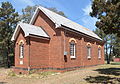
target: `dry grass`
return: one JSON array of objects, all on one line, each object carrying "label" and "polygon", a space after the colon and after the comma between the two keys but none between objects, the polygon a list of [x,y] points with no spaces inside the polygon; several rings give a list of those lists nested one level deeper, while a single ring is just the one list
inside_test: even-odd
[{"label": "dry grass", "polygon": [[[103,65],[102,65],[91,67],[86,68],[73,71],[71,71],[63,73],[46,72],[36,73],[28,75],[16,75],[15,73],[8,71],[10,72],[8,77],[2,80],[0,78],[0,82],[4,82],[1,84],[120,84],[120,63],[112,63],[108,65],[107,64]],[[1,70],[0,72],[1,74]]]},{"label": "dry grass", "polygon": [[99,73],[94,76],[92,75],[85,77],[87,78],[83,78],[89,83],[93,83],[98,84],[98,83],[103,84],[120,84],[120,67],[119,63],[112,63],[108,65],[104,65],[98,66],[99,67],[94,70],[94,71]]}]

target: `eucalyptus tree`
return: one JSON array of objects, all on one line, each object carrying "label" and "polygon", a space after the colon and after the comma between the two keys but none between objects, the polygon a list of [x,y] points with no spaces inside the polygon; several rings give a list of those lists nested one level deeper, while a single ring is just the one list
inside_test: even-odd
[{"label": "eucalyptus tree", "polygon": [[2,52],[0,52],[3,57],[6,58],[7,58],[7,65],[9,65],[10,59],[9,61],[9,57],[12,53],[13,55],[13,43],[11,42],[11,38],[14,30],[16,26],[18,21],[19,21],[18,17],[18,13],[16,12],[15,11],[15,10],[12,5],[11,3],[7,2],[1,2],[0,13],[0,51]]}]

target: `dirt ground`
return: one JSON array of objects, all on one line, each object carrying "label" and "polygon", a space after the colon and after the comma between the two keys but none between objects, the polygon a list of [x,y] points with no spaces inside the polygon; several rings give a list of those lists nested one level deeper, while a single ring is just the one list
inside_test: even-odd
[{"label": "dirt ground", "polygon": [[101,65],[97,66],[84,68],[72,71],[70,71],[62,73],[53,73],[48,75],[42,74],[42,76],[41,76],[38,74],[34,74],[27,76],[29,75],[23,76],[24,75],[15,76],[17,75],[13,76],[15,75],[11,76],[8,76],[8,74],[10,71],[10,69],[8,69],[0,68],[0,84],[91,84],[89,83],[96,84],[120,84],[120,65],[108,65],[104,64],[106,65]]}]

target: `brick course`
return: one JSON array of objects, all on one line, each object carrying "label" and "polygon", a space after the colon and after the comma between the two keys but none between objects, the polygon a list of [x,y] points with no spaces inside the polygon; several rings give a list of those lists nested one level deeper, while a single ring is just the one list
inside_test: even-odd
[{"label": "brick course", "polygon": [[[96,40],[92,40],[92,39],[81,34],[76,33],[65,30],[62,28],[55,28],[55,24],[42,12],[40,11],[33,25],[40,26],[47,32],[50,37],[50,39],[44,39],[33,37],[29,37],[25,38],[24,36],[24,32],[22,30],[20,31],[16,41],[15,42],[15,68],[15,72],[20,72],[27,73],[28,68],[33,69],[47,69],[44,71],[49,70],[60,71],[64,71],[72,69],[76,67],[77,68],[88,66],[98,65],[100,64],[104,64],[104,43],[102,43]],[[74,37],[77,42],[76,45],[76,57],[75,59],[71,59],[70,56],[69,39]],[[24,58],[22,59],[19,58],[19,46],[18,44],[20,40],[23,40],[25,42],[24,47],[25,48],[24,53]],[[86,47],[88,42],[91,43],[91,50],[92,48],[91,55],[91,59],[88,59],[87,56],[87,47]],[[98,45],[102,46],[101,47],[102,52],[101,59],[98,59]],[[24,64],[22,65],[19,64],[20,60],[23,60]],[[64,57],[64,52],[65,50],[68,54],[65,56]],[[20,68],[22,69],[19,69]],[[26,69],[23,69],[24,68]]]}]

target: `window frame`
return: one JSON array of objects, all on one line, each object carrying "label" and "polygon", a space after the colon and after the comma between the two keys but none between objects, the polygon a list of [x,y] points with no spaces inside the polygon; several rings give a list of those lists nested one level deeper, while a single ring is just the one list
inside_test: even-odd
[{"label": "window frame", "polygon": [[101,59],[101,48],[98,48],[98,59]]},{"label": "window frame", "polygon": [[[74,40],[73,40],[70,42],[70,58],[76,58],[76,44]],[[71,49],[72,46],[72,49]],[[71,53],[73,53],[71,54]],[[72,51],[71,51],[72,50]],[[73,54],[73,55],[72,54]]]},{"label": "window frame", "polygon": [[24,46],[23,42],[20,42],[19,49],[19,56],[21,59],[24,58]]},{"label": "window frame", "polygon": [[87,46],[87,58],[90,59],[91,59],[91,46]]}]

